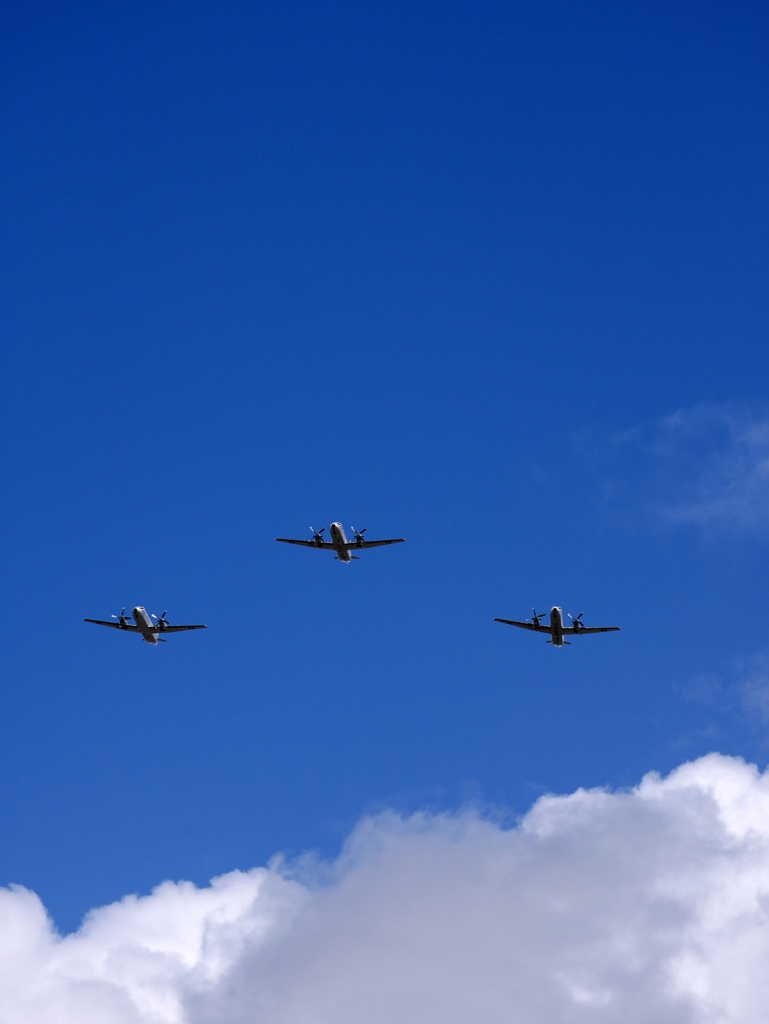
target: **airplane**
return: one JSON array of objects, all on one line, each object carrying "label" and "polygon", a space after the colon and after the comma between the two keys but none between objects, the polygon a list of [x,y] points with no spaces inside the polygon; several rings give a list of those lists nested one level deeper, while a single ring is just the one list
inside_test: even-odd
[{"label": "airplane", "polygon": [[404,542],[405,538],[371,541],[364,540],[363,535],[367,530],[356,531],[353,526],[354,541],[348,541],[341,523],[335,522],[330,525],[331,540],[327,541],[322,538],[325,528],[317,532],[311,526],[312,540],[298,540],[282,538],[276,538],[276,541],[321,549],[335,550],[337,559],[348,564],[353,559],[358,559],[359,556],[349,554],[351,550],[368,548]]},{"label": "airplane", "polygon": [[[143,640],[155,646],[159,642],[167,642],[159,634],[206,628],[206,625],[169,625],[165,617],[167,613],[166,611],[159,617],[147,612],[143,606],[136,606],[131,614],[136,624],[129,623],[129,617],[125,615],[125,608],[123,608],[120,616],[112,615],[111,618],[119,621],[112,622],[85,618],[84,621],[122,630],[141,633]],[[150,620],[156,619],[155,624]]]},{"label": "airplane", "polygon": [[539,632],[546,632],[552,634],[552,639],[546,642],[559,647],[572,642],[563,639],[564,635],[572,635],[613,631],[619,631],[622,627],[586,627],[581,623],[582,613],[575,618],[569,614],[569,618],[572,619],[572,626],[564,626],[562,609],[557,606],[553,606],[550,613],[550,625],[540,625],[540,619],[544,618],[544,613],[539,614],[533,609],[533,618],[524,622],[495,618],[494,621],[512,625]]}]

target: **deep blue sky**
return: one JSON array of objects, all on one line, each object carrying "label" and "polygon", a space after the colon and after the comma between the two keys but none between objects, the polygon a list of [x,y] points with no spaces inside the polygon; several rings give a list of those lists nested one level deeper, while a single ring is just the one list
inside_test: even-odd
[{"label": "deep blue sky", "polygon": [[[65,930],[89,908],[172,877],[196,880],[312,847],[331,856],[361,812],[380,807],[452,806],[473,798],[522,811],[544,790],[628,783],[713,748],[765,760],[764,732],[741,706],[729,674],[766,646],[761,618],[769,560],[762,530],[667,523],[655,506],[689,502],[711,454],[729,460],[718,436],[693,470],[687,449],[660,457],[659,419],[703,406],[761,422],[767,396],[768,10],[760,3],[190,3],[26,3],[5,3],[2,37],[2,527],[0,779],[0,880],[34,887]],[[492,622],[553,604],[624,631],[553,650],[540,638]],[[329,555],[273,543],[334,521],[409,541],[342,566]],[[81,622],[138,604],[211,627],[156,647]]]}]

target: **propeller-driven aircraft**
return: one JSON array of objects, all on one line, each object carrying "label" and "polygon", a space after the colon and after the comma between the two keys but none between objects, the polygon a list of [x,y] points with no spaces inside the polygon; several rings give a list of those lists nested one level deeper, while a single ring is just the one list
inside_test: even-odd
[{"label": "propeller-driven aircraft", "polygon": [[611,631],[619,631],[621,627],[588,627],[581,624],[582,613],[575,618],[569,614],[572,624],[571,626],[564,626],[562,609],[557,606],[553,606],[550,612],[550,625],[541,625],[540,620],[545,617],[544,613],[537,614],[533,608],[533,618],[523,622],[498,618],[493,621],[513,625],[522,628],[539,632],[551,633],[552,639],[546,642],[559,647],[572,642],[563,639],[565,635],[573,635],[595,633]]},{"label": "propeller-driven aircraft", "polygon": [[316,531],[311,526],[312,540],[301,540],[281,538],[276,538],[276,541],[303,546],[336,551],[337,560],[347,563],[359,556],[349,554],[353,550],[369,548],[404,542],[405,538],[382,540],[365,540],[363,536],[367,529],[357,531],[351,527],[354,537],[353,541],[348,541],[341,523],[335,522],[330,525],[330,541],[324,540],[322,536],[326,528]]},{"label": "propeller-driven aircraft", "polygon": [[[118,621],[108,621],[84,619],[84,621],[122,630],[141,634],[143,640],[155,646],[158,642],[167,642],[159,634],[207,628],[207,625],[170,625],[166,619],[166,611],[159,617],[147,612],[143,606],[138,606],[133,609],[132,615],[135,624],[130,623],[123,607],[120,617],[112,614],[111,618]],[[152,619],[156,620],[153,624]]]}]

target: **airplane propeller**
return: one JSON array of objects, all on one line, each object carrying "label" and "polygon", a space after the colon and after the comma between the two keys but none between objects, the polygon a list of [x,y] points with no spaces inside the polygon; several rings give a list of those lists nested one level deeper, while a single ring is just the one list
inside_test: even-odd
[{"label": "airplane propeller", "polygon": [[168,624],[167,619],[166,621],[167,610],[165,610],[160,617],[156,616],[154,613],[150,613],[152,618],[157,619],[157,626],[161,629],[165,628]]},{"label": "airplane propeller", "polygon": [[569,613],[567,613],[572,621],[575,631],[579,631],[579,628],[583,627],[583,623],[580,621],[584,613],[580,613],[576,618]]},{"label": "airplane propeller", "polygon": [[366,528],[360,531],[356,531],[354,527],[350,527],[354,535],[354,539],[358,546],[363,546],[364,540],[363,535],[366,531]]},{"label": "airplane propeller", "polygon": [[537,629],[540,624],[540,619],[547,613],[536,613],[535,608],[532,608],[533,614],[533,618],[525,621],[531,621]]},{"label": "airplane propeller", "polygon": [[120,616],[111,615],[111,617],[118,620],[121,628],[125,628],[128,624],[128,619],[125,613],[125,607],[123,607],[122,611]]},{"label": "airplane propeller", "polygon": [[319,547],[323,542],[322,535],[326,528],[323,528],[319,531],[315,531],[313,527],[310,527],[311,531],[313,535],[313,540]]}]

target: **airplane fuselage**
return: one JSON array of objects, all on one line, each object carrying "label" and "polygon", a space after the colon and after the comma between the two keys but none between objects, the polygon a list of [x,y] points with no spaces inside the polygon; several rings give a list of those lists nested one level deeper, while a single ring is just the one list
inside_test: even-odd
[{"label": "airplane fuselage", "polygon": [[566,642],[563,638],[563,617],[562,608],[558,606],[552,606],[550,614],[550,626],[552,630],[552,638],[551,643],[556,646],[563,646]]},{"label": "airplane fuselage", "polygon": [[142,639],[150,644],[157,645],[158,641],[158,631],[157,627],[152,621],[150,616],[143,606],[138,606],[133,609],[132,616],[142,635]]},{"label": "airplane fuselage", "polygon": [[330,526],[330,538],[339,560],[348,563],[350,562],[352,557],[347,547],[347,539],[342,524],[334,521]]}]

